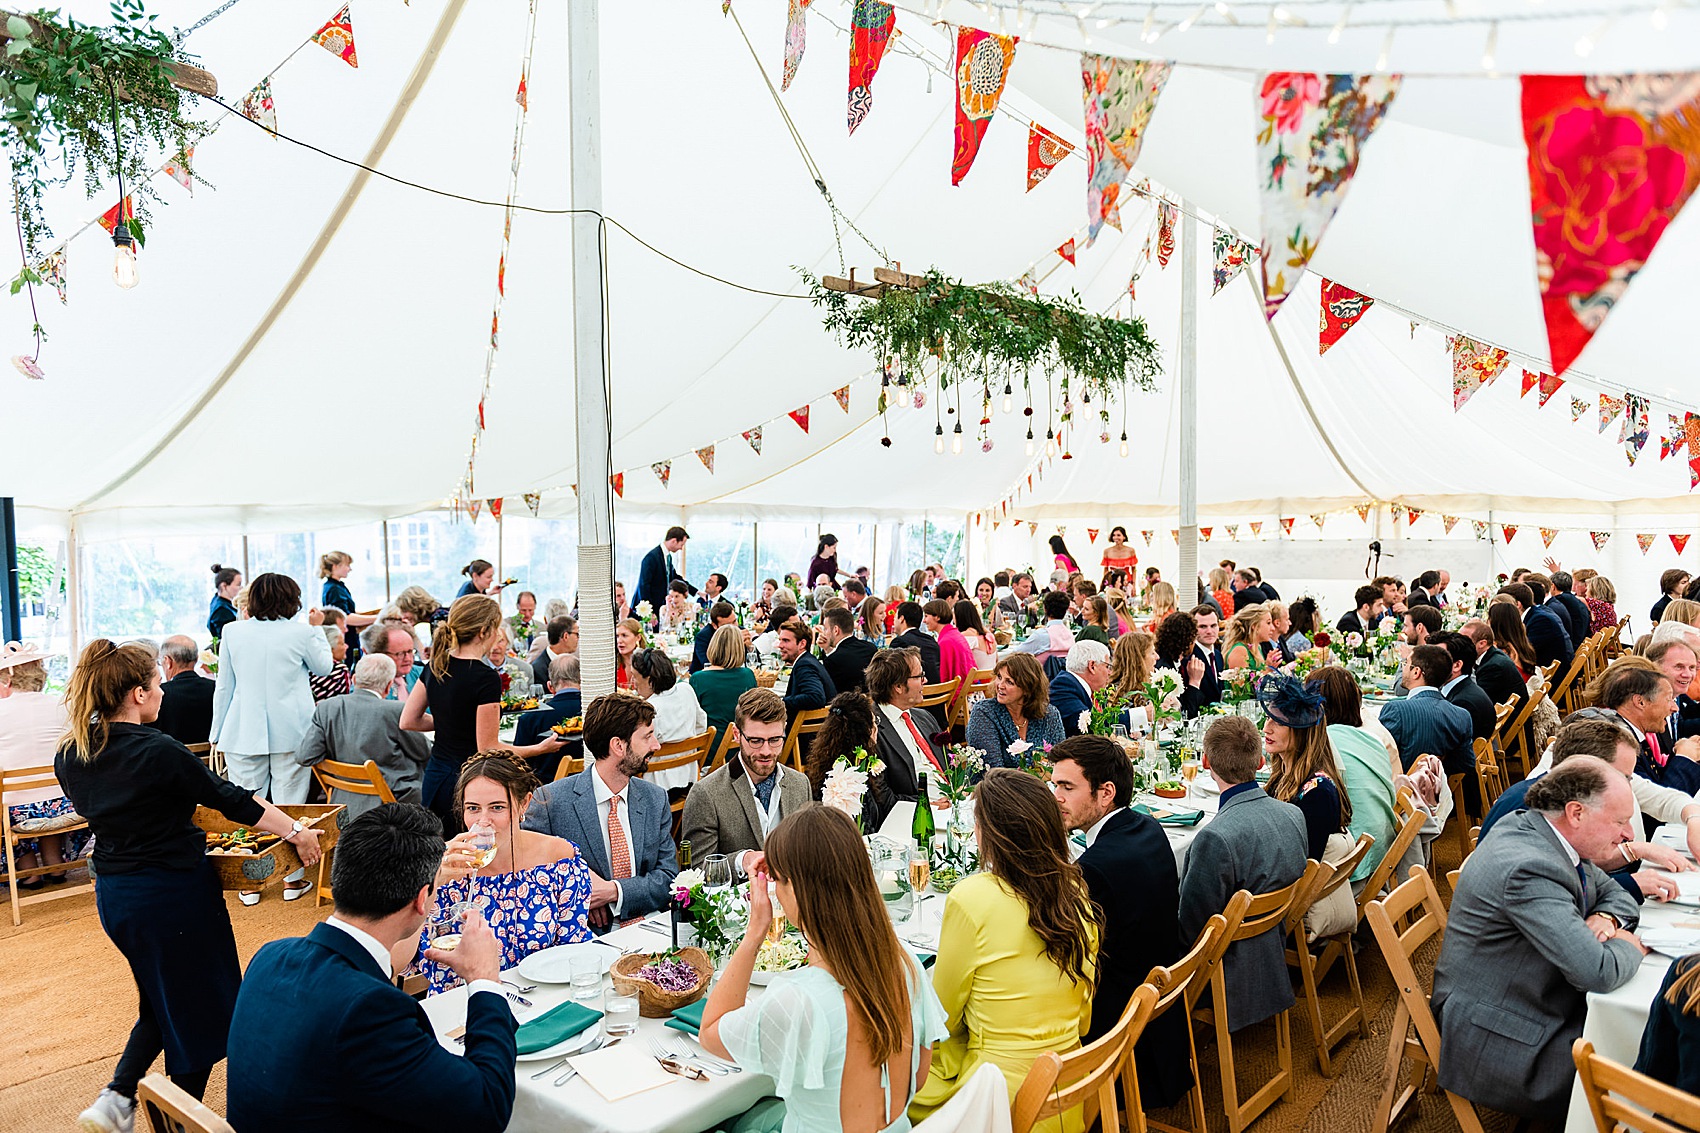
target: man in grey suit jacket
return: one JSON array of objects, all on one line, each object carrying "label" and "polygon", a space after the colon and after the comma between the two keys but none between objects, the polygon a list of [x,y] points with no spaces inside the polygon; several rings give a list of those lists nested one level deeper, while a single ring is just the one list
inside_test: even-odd
[{"label": "man in grey suit jacket", "polygon": [[[1262,760],[1262,736],[1249,719],[1232,715],[1213,721],[1204,737],[1204,747],[1209,766],[1222,791],[1217,817],[1201,828],[1188,850],[1180,880],[1180,911],[1181,947],[1189,949],[1210,917],[1223,911],[1231,897],[1241,888],[1256,894],[1280,889],[1301,878],[1306,867],[1307,831],[1304,816],[1297,806],[1269,797],[1254,781]],[[1277,926],[1256,937],[1232,944],[1224,957],[1229,1031],[1237,1031],[1290,1009],[1295,1003],[1285,959],[1283,938]]]},{"label": "man in grey suit jacket", "polygon": [[[300,765],[313,766],[326,759],[357,764],[370,760],[377,763],[398,802],[420,804],[423,769],[429,757],[429,746],[424,735],[400,729],[402,702],[383,698],[395,678],[395,665],[389,656],[380,653],[363,656],[354,669],[355,686],[348,696],[333,697],[318,703],[294,758]],[[380,798],[334,790],[329,802],[346,806],[348,820],[380,804]]]},{"label": "man in grey suit jacket", "polygon": [[669,906],[671,883],[678,871],[672,837],[670,804],[665,790],[639,778],[660,744],[654,732],[654,705],[630,693],[618,692],[593,700],[584,713],[583,746],[592,758],[582,772],[539,788],[523,821],[522,828],[568,839],[583,853],[593,873],[590,903],[590,924],[601,932],[615,920],[627,921]]},{"label": "man in grey suit jacket", "polygon": [[1379,719],[1397,743],[1401,759],[1407,772],[1421,755],[1433,754],[1440,758],[1448,774],[1468,772],[1474,767],[1472,748],[1472,718],[1467,710],[1447,701],[1440,689],[1451,679],[1452,657],[1446,648],[1436,645],[1420,645],[1413,648],[1404,668],[1403,678],[1409,694],[1382,707]]},{"label": "man in grey suit jacket", "polygon": [[787,732],[785,703],[771,689],[753,688],[740,695],[732,721],[739,747],[738,754],[692,787],[686,797],[681,836],[690,843],[695,861],[717,852],[732,857],[737,868],[745,873],[745,853],[762,849],[766,836],[784,815],[793,814],[812,801],[812,791],[808,776],[778,763]]},{"label": "man in grey suit jacket", "polygon": [[1579,755],[1564,761],[1529,787],[1523,809],[1501,820],[1466,862],[1454,894],[1435,976],[1432,1004],[1442,1034],[1438,1073],[1441,1086],[1477,1104],[1561,1126],[1575,1074],[1570,1046],[1582,1033],[1588,992],[1609,992],[1634,976],[1646,951],[1632,931],[1639,921],[1636,901],[1595,863],[1617,859],[1617,845],[1633,839],[1634,797],[1626,778],[1596,757]]}]

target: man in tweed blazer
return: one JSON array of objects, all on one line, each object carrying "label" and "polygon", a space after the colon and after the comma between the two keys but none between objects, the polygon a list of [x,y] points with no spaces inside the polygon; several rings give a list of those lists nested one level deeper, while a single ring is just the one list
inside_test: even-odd
[{"label": "man in tweed blazer", "polygon": [[[1223,911],[1233,894],[1242,888],[1256,894],[1281,889],[1299,879],[1306,869],[1307,833],[1304,816],[1296,806],[1270,797],[1254,781],[1262,760],[1262,739],[1256,727],[1245,717],[1229,716],[1211,723],[1203,744],[1208,765],[1222,791],[1217,816],[1201,829],[1188,850],[1180,883],[1180,925],[1182,950],[1189,949],[1210,917]],[[1229,1031],[1236,1031],[1277,1015],[1295,1004],[1284,954],[1284,940],[1277,925],[1257,937],[1232,944],[1224,957]]]},{"label": "man in tweed blazer", "polygon": [[1574,755],[1529,787],[1524,808],[1501,820],[1468,859],[1453,898],[1435,977],[1432,1005],[1442,1034],[1438,1076],[1443,1088],[1492,1108],[1561,1127],[1575,1076],[1570,1047],[1583,1031],[1587,993],[1613,991],[1634,976],[1646,951],[1632,931],[1638,924],[1638,904],[1595,863],[1617,859],[1617,845],[1633,839],[1634,798],[1626,778],[1596,757]]}]

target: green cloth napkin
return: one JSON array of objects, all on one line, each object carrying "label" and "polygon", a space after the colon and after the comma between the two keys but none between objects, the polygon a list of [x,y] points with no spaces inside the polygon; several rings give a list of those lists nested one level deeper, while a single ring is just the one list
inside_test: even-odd
[{"label": "green cloth napkin", "polygon": [[706,995],[693,1002],[672,1012],[671,1018],[664,1024],[668,1027],[694,1035],[699,1034],[707,997]]},{"label": "green cloth napkin", "polygon": [[593,1010],[573,1001],[568,1001],[519,1026],[516,1032],[516,1048],[518,1054],[530,1054],[558,1044],[596,1023],[602,1016],[602,1012]]},{"label": "green cloth napkin", "polygon": [[[1179,811],[1171,810],[1156,820],[1161,824],[1167,825],[1188,826],[1196,825],[1203,819],[1203,810]],[[1138,812],[1156,817],[1156,812],[1149,806],[1143,803],[1134,804],[1132,809]]]}]

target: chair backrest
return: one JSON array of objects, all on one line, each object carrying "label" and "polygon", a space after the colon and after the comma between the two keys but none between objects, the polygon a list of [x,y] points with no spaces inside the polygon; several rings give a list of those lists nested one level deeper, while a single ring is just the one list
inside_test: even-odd
[{"label": "chair backrest", "polygon": [[1589,668],[1593,647],[1591,639],[1582,643],[1577,649],[1568,665],[1562,667],[1562,673],[1549,689],[1549,694],[1563,715],[1580,706],[1573,703],[1576,698],[1576,692],[1580,688],[1579,679]]},{"label": "chair backrest", "polygon": [[[1220,935],[1214,938],[1202,952],[1199,961],[1199,968],[1185,986],[1184,1003],[1189,1015],[1219,969],[1227,949],[1234,939],[1233,935],[1242,923],[1254,896],[1249,891],[1239,890],[1229,900],[1222,913],[1217,915],[1223,921]],[[1169,998],[1167,990],[1160,987],[1159,992],[1165,999]],[[1206,935],[1201,932],[1200,941]]]},{"label": "chair backrest", "polygon": [[713,750],[717,732],[711,725],[706,731],[697,735],[663,743],[651,757],[647,768],[649,772],[670,770],[695,764],[701,765]]},{"label": "chair backrest", "polygon": [[976,693],[990,695],[994,684],[993,669],[976,669],[968,676],[967,681],[951,704],[949,723],[954,726],[966,727],[971,699]]},{"label": "chair backrest", "polygon": [[1106,1130],[1120,1130],[1117,1084],[1124,1065],[1131,1056],[1131,1049],[1153,1016],[1157,994],[1149,984],[1138,987],[1114,1028],[1091,1044],[1063,1055],[1047,1051],[1036,1059],[1011,1104],[1011,1133],[1029,1133],[1038,1122],[1068,1112],[1089,1099],[1096,1100],[1096,1112]]},{"label": "chair backrest", "polygon": [[1666,1084],[1598,1054],[1590,1040],[1580,1037],[1573,1043],[1572,1056],[1578,1070],[1581,1088],[1599,1133],[1612,1133],[1627,1128],[1649,1133],[1683,1133],[1700,1128],[1700,1098]]},{"label": "chair backrest", "polygon": [[1484,808],[1490,808],[1507,787],[1505,771],[1489,741],[1483,737],[1474,740],[1475,770]]},{"label": "chair backrest", "polygon": [[801,753],[801,737],[819,732],[824,726],[829,714],[829,709],[824,708],[799,710],[793,720],[782,751],[781,762],[799,771],[804,771]]},{"label": "chair backrest", "polygon": [[[1144,982],[1152,987],[1157,997],[1152,1017],[1162,1016],[1177,999],[1183,998],[1188,1006],[1197,1000],[1203,984],[1208,981],[1208,967],[1214,955],[1218,960],[1225,951],[1228,920],[1224,914],[1216,914],[1208,920],[1190,950],[1173,964],[1167,967],[1158,966],[1151,969]],[[1234,898],[1245,897],[1245,904],[1249,904],[1250,895],[1241,890]],[[1194,985],[1198,985],[1199,992],[1194,992]],[[1235,901],[1229,901],[1231,911]]]},{"label": "chair backrest", "polygon": [[52,765],[42,765],[34,767],[6,769],[0,769],[0,807],[5,807],[5,793],[10,792],[20,792],[45,788],[51,788],[57,793],[63,793]]},{"label": "chair backrest", "polygon": [[729,721],[722,731],[718,742],[702,770],[705,774],[718,768],[731,758],[741,747],[736,728]]},{"label": "chair backrest", "polygon": [[1402,824],[1376,869],[1367,880],[1358,897],[1359,917],[1362,921],[1368,903],[1377,898],[1393,876],[1405,854],[1416,840],[1427,817],[1426,813],[1416,806],[1414,797],[1408,788],[1401,788],[1395,800],[1395,813]]},{"label": "chair backrest", "polygon": [[1361,864],[1375,841],[1372,835],[1365,833],[1360,835],[1354,848],[1346,858],[1334,863],[1311,861],[1310,865],[1316,867],[1314,871],[1307,869],[1309,884],[1296,895],[1283,921],[1283,933],[1304,932],[1303,919],[1315,904],[1350,882],[1351,876]]},{"label": "chair backrest", "polygon": [[925,708],[930,710],[950,703],[962,682],[962,677],[954,677],[949,680],[934,684],[924,684],[918,707]]},{"label": "chair backrest", "polygon": [[1322,867],[1315,860],[1308,860],[1303,874],[1287,887],[1252,895],[1238,926],[1230,925],[1228,943],[1247,940],[1279,927],[1284,921],[1296,898],[1313,886]]},{"label": "chair backrest", "polygon": [[1413,963],[1415,952],[1429,940],[1445,934],[1446,912],[1432,878],[1421,866],[1413,866],[1408,879],[1384,898],[1368,902],[1365,914],[1404,1003],[1418,1032],[1418,1038],[1433,1064],[1437,1066],[1440,1050],[1438,1029],[1429,1006],[1428,992],[1424,990]]},{"label": "chair backrest", "polygon": [[328,799],[332,788],[354,794],[377,797],[383,804],[397,801],[392,789],[374,760],[368,760],[361,764],[342,762],[326,759],[313,766],[313,773],[325,790]]},{"label": "chair backrest", "polygon": [[156,1073],[144,1077],[138,1084],[136,1101],[138,1109],[146,1114],[148,1124],[155,1133],[235,1133],[233,1127],[214,1111],[173,1083],[164,1074]]},{"label": "chair backrest", "polygon": [[580,772],[584,769],[585,761],[584,757],[571,757],[563,756],[558,765],[556,773],[553,781],[560,781]]}]

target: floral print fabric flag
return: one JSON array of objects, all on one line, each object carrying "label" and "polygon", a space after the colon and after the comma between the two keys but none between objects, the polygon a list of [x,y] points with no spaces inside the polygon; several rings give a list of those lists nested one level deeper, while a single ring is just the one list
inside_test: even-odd
[{"label": "floral print fabric flag", "polygon": [[1213,296],[1217,294],[1241,272],[1255,251],[1251,244],[1218,227],[1213,232]]},{"label": "floral print fabric flag", "polygon": [[787,90],[795,76],[806,48],[806,9],[812,0],[788,0],[788,17],[785,35],[781,90]]},{"label": "floral print fabric flag", "polygon": [[1449,535],[1458,521],[1458,516],[1442,515],[1443,525],[1443,533]]},{"label": "floral print fabric flag", "polygon": [[349,5],[345,4],[323,27],[310,38],[314,41],[353,67],[358,67]]},{"label": "floral print fabric flag", "polygon": [[743,438],[747,441],[758,456],[761,454],[763,437],[762,426],[757,426],[742,433]]},{"label": "floral print fabric flag", "polygon": [[879,68],[895,26],[895,11],[892,5],[878,0],[855,0],[851,18],[851,41],[849,61],[848,123],[849,133],[853,134],[870,112],[872,103],[871,84]]},{"label": "floral print fabric flag", "polygon": [[1176,248],[1176,230],[1178,219],[1178,206],[1166,200],[1159,203],[1158,214],[1158,247],[1157,256],[1160,268],[1166,267]]},{"label": "floral print fabric flag", "polygon": [[67,303],[67,258],[66,247],[62,245],[44,258],[37,266],[37,270],[44,284],[52,286],[62,304]]},{"label": "floral print fabric flag", "polygon": [[1112,56],[1081,54],[1085,104],[1085,122],[1089,167],[1088,190],[1088,244],[1094,241],[1105,222],[1120,230],[1120,206],[1122,184],[1135,164],[1159,96],[1173,68],[1168,61],[1120,59]]},{"label": "floral print fabric flag", "polygon": [[618,497],[623,499],[624,472],[612,473],[610,479],[610,484],[616,495]]},{"label": "floral print fabric flag", "polygon": [[535,518],[539,515],[540,507],[542,498],[540,493],[524,493],[522,498],[531,515]]},{"label": "floral print fabric flag", "polygon": [[263,127],[276,139],[277,127],[277,120],[269,75],[260,81],[254,88],[243,97],[240,107],[240,113]]},{"label": "floral print fabric flag", "polygon": [[161,170],[169,175],[193,195],[193,186],[192,163],[196,147],[190,146],[164,163]]},{"label": "floral print fabric flag", "polygon": [[1455,411],[1461,409],[1475,393],[1493,382],[1507,366],[1508,356],[1505,351],[1460,335],[1448,340],[1453,356],[1453,398]]},{"label": "floral print fabric flag", "polygon": [[846,385],[833,391],[833,395],[841,410],[847,414],[850,412],[850,386]]},{"label": "floral print fabric flag", "polygon": [[671,471],[671,460],[652,463],[651,467],[663,488],[667,488],[669,484]]},{"label": "floral print fabric flag", "polygon": [[1249,523],[1254,538],[1260,536],[1262,524],[1261,520]]},{"label": "floral print fabric flag", "polygon": [[806,405],[798,409],[789,412],[788,416],[802,429],[805,434],[809,431],[809,419],[810,407]]},{"label": "floral print fabric flag", "polygon": [[1700,72],[1606,76],[1525,75],[1522,79],[1521,111],[1528,156],[1533,232],[1552,369],[1561,375],[1568,369],[1618,302],[1700,180]]},{"label": "floral print fabric flag", "polygon": [[1572,395],[1571,398],[1571,410],[1573,423],[1578,422],[1583,415],[1589,410],[1589,404],[1586,400]]},{"label": "floral print fabric flag", "polygon": [[1295,519],[1289,517],[1287,518],[1280,518],[1278,521],[1284,533],[1290,536]]},{"label": "floral print fabric flag", "polygon": [[1636,534],[1637,543],[1641,551],[1644,556],[1648,553],[1656,538],[1654,534]]},{"label": "floral print fabric flag", "polygon": [[1625,399],[1623,444],[1627,461],[1632,467],[1650,437],[1649,407],[1647,400],[1639,395],[1628,394]]},{"label": "floral print fabric flag", "polygon": [[975,28],[959,27],[957,31],[955,131],[952,167],[952,185],[958,185],[969,171],[1003,92],[1018,39],[1014,37],[997,36]]},{"label": "floral print fabric flag", "polygon": [[1489,524],[1485,521],[1471,520],[1474,536],[1478,541],[1489,539]]},{"label": "floral print fabric flag", "polygon": [[1035,122],[1030,122],[1028,145],[1026,181],[1026,191],[1030,191],[1037,185],[1064,159],[1073,151],[1074,146]]},{"label": "floral print fabric flag", "polygon": [[1564,384],[1564,380],[1554,375],[1547,374],[1540,378],[1540,406],[1544,407],[1550,399]]},{"label": "floral print fabric flag", "polygon": [[1673,534],[1667,535],[1673,547],[1679,555],[1683,552],[1690,538],[1689,534]]},{"label": "floral print fabric flag", "polygon": [[1266,318],[1272,319],[1301,277],[1356,170],[1363,145],[1378,126],[1401,84],[1397,75],[1327,75],[1297,72],[1275,72],[1265,75],[1256,95],[1260,119],[1257,158],[1262,175],[1261,193],[1263,275]]},{"label": "floral print fabric flag", "polygon": [[1596,552],[1602,551],[1609,540],[1610,534],[1606,532],[1593,531],[1589,533]]},{"label": "floral print fabric flag", "polygon": [[1617,418],[1624,408],[1624,399],[1605,394],[1600,394],[1598,405],[1598,433],[1603,434],[1611,422]]},{"label": "floral print fabric flag", "polygon": [[1072,266],[1074,266],[1076,262],[1075,258],[1076,248],[1075,240],[1071,237],[1056,249],[1057,254]]},{"label": "floral print fabric flag", "polygon": [[1540,527],[1539,532],[1544,547],[1549,550],[1558,532],[1557,529]]},{"label": "floral print fabric flag", "polygon": [[1501,529],[1504,543],[1508,544],[1513,540],[1518,530],[1517,525],[1502,525]]},{"label": "floral print fabric flag", "polygon": [[713,444],[695,450],[696,454],[708,472],[713,473],[714,469],[715,447]]},{"label": "floral print fabric flag", "polygon": [[1374,302],[1373,298],[1365,296],[1343,285],[1324,279],[1320,294],[1321,314],[1319,341],[1319,355],[1324,354],[1350,330]]}]

